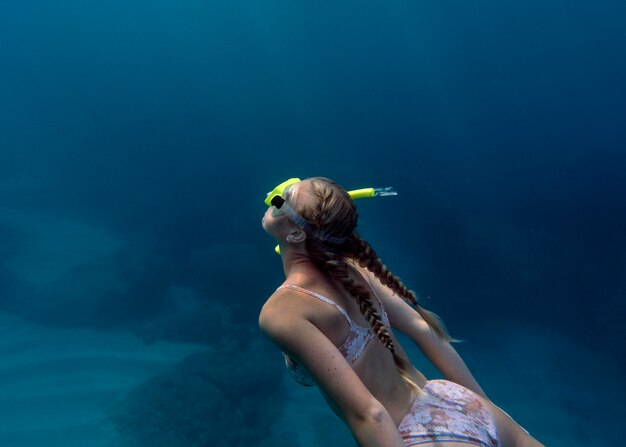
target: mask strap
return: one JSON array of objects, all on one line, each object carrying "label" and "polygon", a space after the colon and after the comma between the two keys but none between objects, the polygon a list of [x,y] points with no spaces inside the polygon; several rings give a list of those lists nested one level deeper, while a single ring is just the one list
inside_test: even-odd
[{"label": "mask strap", "polygon": [[285,202],[280,206],[280,211],[284,213],[292,222],[302,229],[308,234],[318,239],[336,244],[340,244],[346,241],[347,237],[340,238],[329,235],[323,231],[315,228],[309,223],[298,213]]}]

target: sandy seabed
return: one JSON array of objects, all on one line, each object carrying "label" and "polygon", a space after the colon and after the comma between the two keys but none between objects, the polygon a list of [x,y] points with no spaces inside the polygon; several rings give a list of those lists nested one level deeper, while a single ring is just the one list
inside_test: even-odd
[{"label": "sandy seabed", "polygon": [[[129,391],[149,379],[167,371],[187,356],[207,348],[202,345],[159,343],[147,347],[133,335],[121,332],[102,332],[84,329],[53,329],[41,327],[12,315],[0,314],[0,445],[5,447],[64,446],[119,447],[122,443],[106,412],[107,408],[127,395]],[[619,445],[618,430],[625,414],[621,398],[626,392],[623,378],[617,368],[596,353],[584,349],[557,332],[501,324],[484,329],[458,348],[491,398],[548,447],[582,447]],[[283,414],[272,429],[272,439],[264,444],[284,447],[355,446],[349,431],[331,412],[315,388],[304,388],[291,381],[285,371],[288,393]],[[424,360],[415,347],[399,339],[418,367]],[[489,334],[508,333],[506,341],[493,342]],[[429,379],[436,378],[432,369],[424,365],[423,369]]]},{"label": "sandy seabed", "polygon": [[110,447],[120,445],[116,430],[106,415],[106,409],[118,399],[123,398],[129,390],[151,377],[163,372],[188,355],[203,350],[203,346],[160,343],[147,347],[137,338],[129,334],[105,332],[82,329],[50,329],[35,325],[15,316],[0,313],[0,359],[0,445],[7,447],[52,446]]}]

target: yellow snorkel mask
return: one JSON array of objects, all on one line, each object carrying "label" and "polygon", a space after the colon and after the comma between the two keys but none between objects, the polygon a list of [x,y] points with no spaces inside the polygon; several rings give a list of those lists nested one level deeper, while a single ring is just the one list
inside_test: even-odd
[{"label": "yellow snorkel mask", "polygon": [[[286,204],[282,198],[284,191],[289,187],[301,181],[299,178],[291,178],[277,185],[267,196],[264,202],[268,206],[276,206],[282,210],[289,218],[301,227],[305,227],[309,225],[303,218]],[[382,188],[365,188],[356,190],[348,191],[349,196],[353,199],[372,197],[397,195],[397,192],[391,187],[386,187]],[[318,237],[332,241],[339,239],[320,233]],[[275,250],[277,254],[280,254],[279,246],[276,246]]]},{"label": "yellow snorkel mask", "polygon": [[268,207],[272,205],[272,199],[277,196],[282,196],[286,188],[300,182],[302,180],[298,178],[291,178],[277,185],[271,192],[267,194],[267,198],[265,199],[265,203]]}]

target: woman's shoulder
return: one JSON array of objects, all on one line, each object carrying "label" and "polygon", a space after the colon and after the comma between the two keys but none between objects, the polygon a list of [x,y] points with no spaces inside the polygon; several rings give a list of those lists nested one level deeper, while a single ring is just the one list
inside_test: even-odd
[{"label": "woman's shoulder", "polygon": [[283,311],[288,310],[292,307],[294,307],[294,299],[295,291],[289,290],[289,288],[280,286],[268,297],[261,310],[261,315],[265,314],[267,315],[276,313],[279,309]]},{"label": "woman's shoulder", "polygon": [[283,289],[277,289],[266,301],[262,307],[259,314],[258,323],[260,328],[264,333],[272,338],[279,336],[281,332],[289,331],[291,325],[301,319],[299,313],[298,306],[293,305],[293,299],[290,292]]},{"label": "woman's shoulder", "polygon": [[295,287],[289,287],[293,285],[286,281],[273,292],[266,301],[261,310],[260,317],[266,319],[268,324],[270,320],[280,320],[307,319],[310,312],[306,309],[310,306],[303,305],[303,301],[299,295],[302,293],[296,289],[305,287],[298,285]]},{"label": "woman's shoulder", "polygon": [[344,313],[345,311],[339,296],[335,293],[330,292],[328,287],[324,287],[324,284],[304,281],[288,281],[275,290],[262,307],[259,321],[265,324],[279,324],[288,326],[289,322],[284,320],[291,320],[292,325],[299,321],[310,322],[323,332],[328,332],[333,327],[339,327],[345,317],[335,308],[340,306]]},{"label": "woman's shoulder", "polygon": [[268,299],[260,311],[258,322],[259,326],[263,333],[280,346],[283,352],[289,352],[289,346],[297,340],[299,334],[304,333],[312,328],[316,328],[319,332],[323,334],[324,321],[329,319],[327,314],[328,310],[321,301],[313,299],[307,300],[300,296],[300,291],[285,287],[276,290]]}]

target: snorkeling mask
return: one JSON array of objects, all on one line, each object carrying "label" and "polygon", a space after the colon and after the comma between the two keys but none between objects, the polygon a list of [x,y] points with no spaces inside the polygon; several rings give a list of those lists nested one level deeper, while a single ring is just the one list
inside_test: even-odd
[{"label": "snorkeling mask", "polygon": [[[303,217],[287,204],[282,196],[287,188],[301,181],[299,178],[291,178],[277,185],[267,196],[264,202],[268,206],[274,206],[282,212],[293,222],[308,233],[319,239],[338,244],[344,242],[346,238],[337,238],[329,235],[322,231],[311,226]],[[372,197],[397,195],[397,192],[391,187],[386,187],[382,188],[365,188],[356,190],[348,191],[349,196],[353,199]],[[276,254],[280,254],[279,246],[275,246]]]}]

